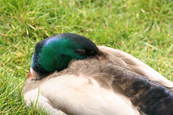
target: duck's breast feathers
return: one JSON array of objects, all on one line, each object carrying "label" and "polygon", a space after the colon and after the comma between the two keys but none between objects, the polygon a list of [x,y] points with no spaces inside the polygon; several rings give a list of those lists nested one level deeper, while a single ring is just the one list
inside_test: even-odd
[{"label": "duck's breast feathers", "polygon": [[172,82],[168,80],[159,73],[152,68],[147,65],[141,61],[131,55],[119,50],[110,48],[103,46],[98,46],[99,50],[102,52],[107,54],[108,58],[116,63],[121,64],[119,65],[123,66],[128,69],[141,75],[145,76],[150,80],[157,82],[162,85],[169,88],[173,88],[173,84]]},{"label": "duck's breast feathers", "polygon": [[[47,99],[49,103],[54,106],[54,108],[60,109],[61,110],[68,114],[76,114],[89,115],[93,114],[98,115],[106,115],[104,114],[110,115],[121,114],[126,115],[124,114],[132,115],[136,114],[136,111],[129,106],[119,95],[115,94],[111,88],[108,89],[109,86],[106,87],[101,85],[96,79],[88,75],[84,74],[77,74],[79,75],[73,74],[67,74],[65,75],[61,75],[57,77],[54,77],[50,79],[44,83],[39,86],[39,91],[40,95]],[[28,96],[32,90],[24,94],[27,98]],[[124,108],[126,108],[126,111],[124,111]]]}]

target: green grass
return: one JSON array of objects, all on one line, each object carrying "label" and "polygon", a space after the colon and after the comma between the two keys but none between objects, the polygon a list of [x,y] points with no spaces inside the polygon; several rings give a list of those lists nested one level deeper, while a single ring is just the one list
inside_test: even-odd
[{"label": "green grass", "polygon": [[43,39],[58,33],[67,32],[76,33],[88,37],[98,45],[104,45],[122,50],[138,58],[159,72],[169,80],[173,80],[173,4],[172,0],[59,0],[10,0],[1,0],[0,3],[0,55],[0,114],[9,115],[19,114],[45,114],[39,110],[39,113],[33,107],[27,108],[22,98],[21,93],[27,73],[30,67],[31,57],[34,51],[34,47],[37,42]]}]

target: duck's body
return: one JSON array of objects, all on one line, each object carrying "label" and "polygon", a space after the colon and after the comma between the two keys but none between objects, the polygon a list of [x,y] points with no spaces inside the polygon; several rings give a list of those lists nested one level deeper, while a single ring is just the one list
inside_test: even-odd
[{"label": "duck's body", "polygon": [[[134,115],[134,114],[138,115],[139,113],[136,108],[133,106],[128,97],[124,96],[124,93],[122,94],[119,89],[112,88],[113,83],[113,79],[111,74],[103,71],[105,63],[109,63],[104,59],[91,59],[87,60],[73,61],[68,68],[60,72],[56,72],[47,77],[40,80],[30,80],[33,79],[39,79],[37,78],[33,78],[32,74],[33,75],[38,77],[37,73],[36,73],[31,69],[30,74],[27,79],[29,84],[26,83],[25,88],[28,84],[28,88],[24,89],[24,97],[27,102],[29,106],[31,102],[30,99],[34,102],[38,101],[39,106],[40,106],[53,115],[61,113],[60,109],[65,113],[71,115],[114,115],[119,114],[123,115],[127,114],[130,115]],[[39,98],[37,101],[38,91],[39,92]],[[126,109],[126,111],[123,110]]]},{"label": "duck's body", "polygon": [[[157,72],[142,62],[128,54],[124,52],[101,46],[98,49],[99,55],[90,56],[86,59],[82,60],[71,61],[66,68],[58,72],[57,71],[49,73],[47,76],[40,74],[39,70],[44,70],[42,69],[34,68],[35,66],[32,67],[28,75],[23,92],[27,105],[30,105],[33,101],[35,104],[38,100],[38,105],[49,113],[53,115],[58,114],[81,115],[137,115],[143,113],[147,114],[150,113],[167,112],[168,114],[173,111],[168,109],[173,105],[173,94],[163,86],[171,88],[173,87],[173,84],[162,76]],[[160,95],[159,100],[167,100],[165,101],[161,101],[163,106],[160,107],[160,103],[154,104],[159,101],[157,95],[160,93],[156,91],[159,90],[161,91],[159,92],[166,95]],[[152,98],[148,98],[144,102],[144,97],[148,96],[151,89],[154,93]],[[143,78],[145,76],[150,80],[158,83],[153,83]],[[158,107],[163,111],[156,110],[151,107]],[[94,46],[92,50],[97,51]],[[135,83],[138,88],[133,87]],[[168,105],[166,110],[165,105]],[[88,50],[89,53],[93,51]],[[149,101],[152,103],[145,103]]]},{"label": "duck's body", "polygon": [[[81,74],[77,75],[73,74],[62,75],[52,78],[41,85],[37,88],[29,91],[24,94],[25,99],[27,103],[27,105],[31,105],[31,101],[33,102],[37,102],[38,105],[52,115],[58,115],[62,113],[70,115],[128,115],[135,115],[139,114],[135,107],[134,108],[126,103],[121,97],[119,93],[113,92],[113,90],[109,88],[105,88],[101,87],[97,80],[96,80],[90,76],[88,76]],[[55,76],[58,73],[54,73]],[[39,94],[39,98],[37,100],[37,98]]]}]

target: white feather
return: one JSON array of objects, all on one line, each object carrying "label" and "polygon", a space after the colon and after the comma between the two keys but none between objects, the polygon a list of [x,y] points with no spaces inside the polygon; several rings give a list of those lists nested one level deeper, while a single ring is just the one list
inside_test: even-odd
[{"label": "white feather", "polygon": [[60,113],[62,112],[58,110],[62,108],[69,111],[68,112],[68,113],[78,115],[130,115],[139,114],[136,110],[130,107],[120,96],[120,94],[117,94],[112,91],[101,87],[95,80],[86,76],[81,75],[77,76],[73,75],[63,75],[51,79],[42,84],[39,88],[30,91],[26,93],[25,93],[24,97],[28,105],[32,102],[36,102],[38,96],[39,96],[38,101],[39,106],[47,111],[51,114],[53,115],[56,113]]}]

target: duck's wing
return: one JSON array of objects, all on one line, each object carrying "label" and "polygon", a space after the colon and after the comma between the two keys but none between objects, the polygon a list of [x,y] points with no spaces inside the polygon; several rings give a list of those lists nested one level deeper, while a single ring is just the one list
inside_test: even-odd
[{"label": "duck's wing", "polygon": [[120,94],[118,94],[114,93],[112,89],[106,88],[99,84],[98,81],[89,76],[83,74],[75,75],[68,74],[66,75],[61,75],[57,77],[54,77],[45,82],[37,88],[24,93],[24,98],[29,106],[31,102],[35,103],[37,102],[40,107],[44,109],[48,112],[54,115],[55,114],[63,113],[65,114],[86,115],[139,115],[139,113],[137,109],[133,108],[126,103],[121,97]]},{"label": "duck's wing", "polygon": [[148,79],[156,82],[168,88],[173,88],[173,84],[172,82],[168,80],[159,73],[141,61],[131,55],[119,50],[110,48],[103,46],[98,46],[99,50],[101,50],[101,51],[113,56],[116,62],[116,58],[119,58],[125,66],[128,69],[134,72],[147,77]]},{"label": "duck's wing", "polygon": [[166,115],[172,115],[173,111],[172,106],[173,108],[173,93],[171,92],[166,88],[155,82],[150,81],[146,78],[134,72],[128,70],[119,66],[113,65],[105,65],[103,70],[113,75],[114,77],[114,81],[113,83],[121,87],[121,88],[130,99],[133,104],[138,108],[140,112],[146,114],[161,115],[165,114]]}]

